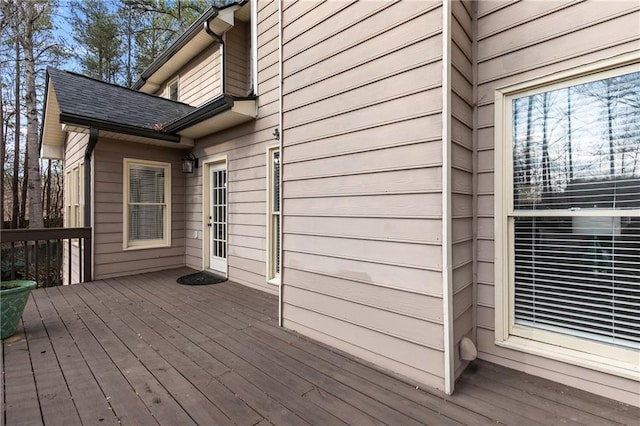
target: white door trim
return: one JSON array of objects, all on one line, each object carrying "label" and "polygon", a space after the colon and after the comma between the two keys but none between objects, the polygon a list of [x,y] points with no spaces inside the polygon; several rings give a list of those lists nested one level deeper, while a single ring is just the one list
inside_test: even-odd
[{"label": "white door trim", "polygon": [[[202,241],[202,269],[216,272],[228,277],[228,263],[225,258],[224,264],[211,265],[211,255],[212,249],[211,245],[213,226],[208,226],[210,222],[209,216],[212,216],[211,211],[211,172],[213,168],[223,166],[226,171],[227,178],[226,182],[227,184],[226,213],[224,220],[227,225],[226,235],[228,239],[228,187],[229,183],[228,160],[228,155],[223,155],[219,156],[214,156],[202,159]],[[228,244],[227,242],[226,253],[226,258],[228,258]]]}]

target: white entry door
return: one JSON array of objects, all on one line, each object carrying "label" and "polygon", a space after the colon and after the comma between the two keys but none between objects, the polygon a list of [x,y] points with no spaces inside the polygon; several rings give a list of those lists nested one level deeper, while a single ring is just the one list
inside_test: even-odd
[{"label": "white entry door", "polygon": [[221,273],[227,276],[227,176],[226,163],[219,163],[210,166],[209,175],[210,188],[209,199],[209,225],[210,229],[209,236],[209,250],[210,256],[209,265],[210,269]]}]

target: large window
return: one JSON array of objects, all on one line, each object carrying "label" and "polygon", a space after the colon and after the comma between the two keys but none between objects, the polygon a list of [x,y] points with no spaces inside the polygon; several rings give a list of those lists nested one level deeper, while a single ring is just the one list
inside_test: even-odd
[{"label": "large window", "polygon": [[125,249],[138,248],[164,247],[170,245],[170,201],[171,197],[170,188],[171,177],[170,172],[170,164],[149,161],[125,159],[124,164],[124,219],[123,240]]},{"label": "large window", "polygon": [[268,280],[278,284],[280,277],[281,260],[280,257],[281,248],[280,233],[281,222],[280,205],[280,159],[280,152],[278,148],[272,148],[268,150],[268,168],[269,174],[268,207],[268,259],[267,266]]},{"label": "large window", "polygon": [[498,330],[499,340],[514,336],[602,356],[618,353],[620,360],[637,359],[640,348],[640,68],[637,64],[599,72],[530,89],[524,88],[505,95],[498,111],[504,121],[502,138],[497,138],[500,165],[497,169],[496,190],[505,185],[498,204],[497,240],[502,242],[498,274],[503,283],[501,299],[504,312],[498,312],[503,328]]}]

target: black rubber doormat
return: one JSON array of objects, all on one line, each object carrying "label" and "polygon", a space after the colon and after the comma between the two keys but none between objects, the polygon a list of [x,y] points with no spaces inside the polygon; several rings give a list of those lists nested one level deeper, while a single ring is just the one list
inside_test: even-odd
[{"label": "black rubber doormat", "polygon": [[177,279],[177,284],[188,285],[205,285],[221,283],[228,280],[222,276],[218,276],[207,272],[202,271],[200,272],[194,273],[182,276]]}]

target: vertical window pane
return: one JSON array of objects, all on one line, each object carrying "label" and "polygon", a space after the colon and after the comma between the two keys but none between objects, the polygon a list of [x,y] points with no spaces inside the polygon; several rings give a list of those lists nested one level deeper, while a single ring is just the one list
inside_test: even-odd
[{"label": "vertical window pane", "polygon": [[513,127],[514,208],[519,209],[618,208],[628,209],[640,207],[640,89],[640,72],[627,74],[515,99],[512,103]]},{"label": "vertical window pane", "polygon": [[132,203],[164,203],[165,191],[164,172],[164,168],[152,167],[146,166],[132,165],[130,168],[129,191],[129,201]]},{"label": "vertical window pane", "polygon": [[163,239],[164,235],[164,206],[156,205],[132,205],[129,209],[129,237],[131,241],[150,240],[154,240]]},{"label": "vertical window pane", "polygon": [[169,87],[169,97],[171,100],[178,101],[179,96],[178,95],[178,83],[176,80],[175,82],[170,84]]},{"label": "vertical window pane", "polygon": [[280,151],[273,151],[273,162],[272,166],[273,170],[272,182],[273,186],[273,196],[272,200],[273,206],[273,212],[280,212]]},{"label": "vertical window pane", "polygon": [[274,228],[275,232],[274,239],[275,242],[274,247],[274,256],[275,262],[274,269],[276,274],[280,274],[280,225],[281,227],[280,220],[280,215],[274,215]]}]

